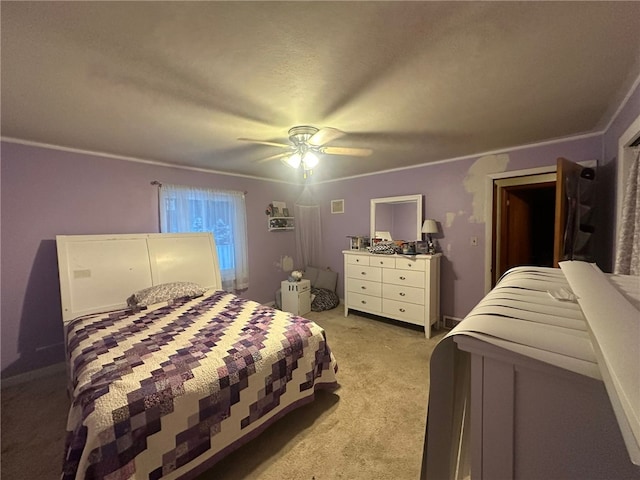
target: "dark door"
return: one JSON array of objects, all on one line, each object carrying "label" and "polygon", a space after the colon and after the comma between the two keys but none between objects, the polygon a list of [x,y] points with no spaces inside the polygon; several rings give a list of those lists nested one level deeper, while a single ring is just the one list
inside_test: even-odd
[{"label": "dark door", "polygon": [[555,182],[538,183],[505,187],[501,189],[500,206],[501,210],[499,230],[500,234],[500,247],[497,262],[497,273],[496,279],[511,267],[522,265],[552,266],[554,251],[554,229],[556,186]]},{"label": "dark door", "polygon": [[583,167],[564,158],[557,158],[557,165],[556,196],[555,222],[554,245],[554,259],[553,266],[557,268],[563,257],[565,243],[568,239],[566,238],[567,232],[567,223],[571,209],[568,203],[568,191],[570,187],[571,179],[576,179],[580,177]]},{"label": "dark door", "polygon": [[567,191],[576,177],[580,177],[583,167],[564,158],[557,158],[556,181],[537,183],[533,176],[530,183],[524,182],[518,185],[498,187],[494,180],[492,263],[492,288],[504,272],[513,266],[524,265],[550,266],[557,267],[564,255],[567,231],[567,222],[571,220]]}]

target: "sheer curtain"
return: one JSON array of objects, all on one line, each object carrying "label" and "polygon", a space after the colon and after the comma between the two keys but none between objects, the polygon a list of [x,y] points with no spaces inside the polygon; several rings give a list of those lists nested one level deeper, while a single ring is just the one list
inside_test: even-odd
[{"label": "sheer curtain", "polygon": [[640,168],[639,164],[640,152],[639,148],[629,171],[629,175],[625,189],[621,222],[621,226],[619,233],[615,269],[615,273],[622,274],[640,275]]},{"label": "sheer curtain", "polygon": [[249,285],[247,225],[244,192],[196,188],[186,186],[162,184],[159,191],[160,227],[161,232],[212,232],[216,243],[223,289],[229,291],[245,291]]},{"label": "sheer curtain", "polygon": [[320,211],[320,207],[313,198],[308,186],[305,186],[303,191],[294,204],[294,208],[296,220],[296,256],[298,263],[297,268],[304,269],[307,265],[318,266],[322,266],[323,262],[322,253],[322,233]]}]

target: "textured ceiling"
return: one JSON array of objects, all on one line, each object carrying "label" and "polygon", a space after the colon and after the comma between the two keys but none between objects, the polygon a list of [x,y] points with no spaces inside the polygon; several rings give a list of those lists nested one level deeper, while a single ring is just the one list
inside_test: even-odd
[{"label": "textured ceiling", "polygon": [[1,132],[3,137],[273,179],[292,180],[294,172],[277,160],[259,164],[258,160],[283,151],[276,147],[239,142],[239,136],[283,142],[291,126],[303,124],[338,128],[348,133],[330,145],[373,148],[371,157],[324,156],[312,178],[320,181],[430,162],[603,130],[640,73],[640,2],[119,2],[0,2],[1,23]]}]

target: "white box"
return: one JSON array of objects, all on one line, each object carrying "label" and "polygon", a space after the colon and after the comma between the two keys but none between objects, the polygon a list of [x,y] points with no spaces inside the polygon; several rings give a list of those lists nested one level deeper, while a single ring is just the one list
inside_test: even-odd
[{"label": "white box", "polygon": [[311,311],[311,291],[310,280],[303,279],[297,282],[282,281],[281,284],[282,310],[289,312],[295,315],[303,315]]}]

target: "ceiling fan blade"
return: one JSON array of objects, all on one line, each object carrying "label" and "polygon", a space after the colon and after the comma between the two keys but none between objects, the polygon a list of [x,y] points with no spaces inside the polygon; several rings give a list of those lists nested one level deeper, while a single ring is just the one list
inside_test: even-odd
[{"label": "ceiling fan blade", "polygon": [[326,127],[319,130],[313,135],[309,138],[308,143],[314,146],[322,146],[336,139],[346,135],[346,133],[334,128]]},{"label": "ceiling fan blade", "polygon": [[323,147],[320,152],[333,155],[342,155],[364,157],[369,156],[373,153],[373,149],[363,148],[341,147]]},{"label": "ceiling fan blade", "polygon": [[284,152],[286,153],[282,153],[274,155],[271,156],[257,161],[257,163],[263,163],[269,161],[286,157],[291,155],[291,152]]},{"label": "ceiling fan blade", "polygon": [[290,144],[286,144],[274,142],[245,138],[239,138],[236,140],[242,141],[273,146],[284,148],[288,148],[292,146]]}]

